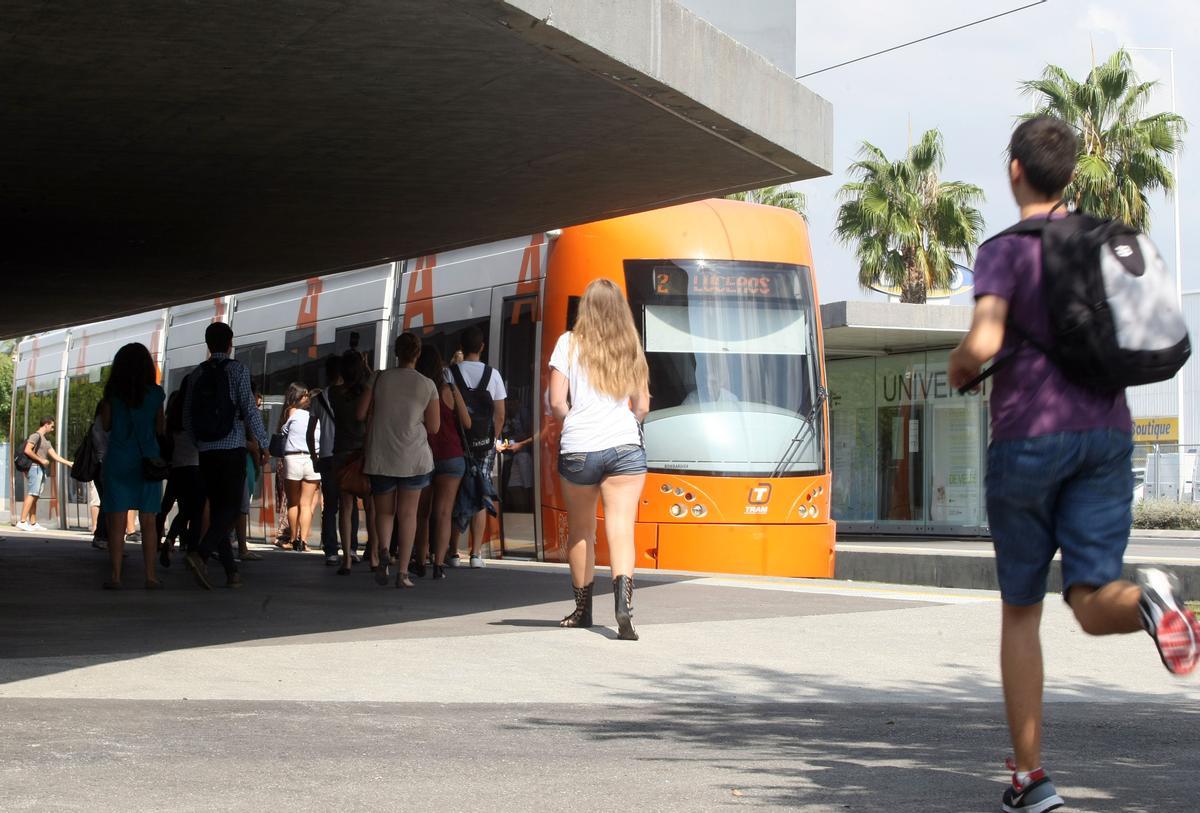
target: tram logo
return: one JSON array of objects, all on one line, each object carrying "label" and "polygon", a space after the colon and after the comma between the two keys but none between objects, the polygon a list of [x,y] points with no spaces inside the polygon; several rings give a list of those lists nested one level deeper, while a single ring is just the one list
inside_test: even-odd
[{"label": "tram logo", "polygon": [[748,497],[748,504],[745,509],[745,513],[749,515],[758,514],[766,514],[768,510],[768,505],[771,494],[771,485],[768,483],[761,483],[750,490]]}]

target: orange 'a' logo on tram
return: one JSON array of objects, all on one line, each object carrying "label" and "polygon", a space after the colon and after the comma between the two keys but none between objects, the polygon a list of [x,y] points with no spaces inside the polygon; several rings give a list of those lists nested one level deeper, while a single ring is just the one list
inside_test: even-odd
[{"label": "orange 'a' logo on tram", "polygon": [[433,294],[433,273],[437,263],[437,255],[427,255],[418,258],[408,284],[402,326],[405,331],[411,330],[419,318],[426,334],[434,323]]},{"label": "orange 'a' logo on tram", "polygon": [[764,505],[769,502],[771,494],[771,485],[767,483],[761,483],[749,491],[748,502],[752,505]]}]

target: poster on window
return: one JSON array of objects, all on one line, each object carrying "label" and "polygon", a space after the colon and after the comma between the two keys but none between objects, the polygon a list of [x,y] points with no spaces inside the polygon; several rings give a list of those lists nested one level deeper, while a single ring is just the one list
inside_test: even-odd
[{"label": "poster on window", "polygon": [[932,428],[933,440],[932,468],[931,521],[957,525],[979,525],[981,520],[980,426],[979,408],[975,403],[961,403],[935,406]]}]

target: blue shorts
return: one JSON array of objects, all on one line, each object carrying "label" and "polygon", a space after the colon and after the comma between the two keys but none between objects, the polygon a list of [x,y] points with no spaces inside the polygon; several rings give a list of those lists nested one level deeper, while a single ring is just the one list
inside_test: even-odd
[{"label": "blue shorts", "polygon": [[576,485],[587,486],[599,484],[605,477],[613,475],[629,475],[644,474],[647,470],[646,456],[644,447],[633,444],[627,444],[599,451],[559,453],[558,472],[563,479]]},{"label": "blue shorts", "polygon": [[1047,573],[1057,550],[1062,550],[1063,596],[1073,585],[1103,586],[1120,578],[1132,521],[1132,437],[1128,431],[1101,429],[993,442],[988,450],[986,487],[989,522],[994,544],[998,580],[1003,601],[1013,605],[1033,605],[1045,598]]},{"label": "blue shorts", "polygon": [[34,463],[26,474],[25,491],[26,496],[30,496],[40,498],[47,478],[46,472],[38,463]]},{"label": "blue shorts", "polygon": [[432,482],[432,472],[420,475],[405,477],[396,477],[384,475],[369,475],[371,490],[372,495],[381,495],[389,493],[397,489],[421,491]]},{"label": "blue shorts", "polygon": [[435,460],[433,474],[434,477],[443,476],[449,476],[461,478],[466,474],[466,460],[462,456],[440,460]]}]

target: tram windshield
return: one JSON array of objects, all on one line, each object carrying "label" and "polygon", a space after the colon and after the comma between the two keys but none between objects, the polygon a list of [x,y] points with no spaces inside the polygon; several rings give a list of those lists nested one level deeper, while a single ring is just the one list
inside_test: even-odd
[{"label": "tram windshield", "polygon": [[698,474],[737,476],[781,476],[820,473],[823,467],[820,375],[810,270],[806,267],[773,263],[701,260],[640,260],[625,262],[627,296],[641,335],[650,371],[651,409],[644,424],[648,465],[651,471],[685,471]]}]

